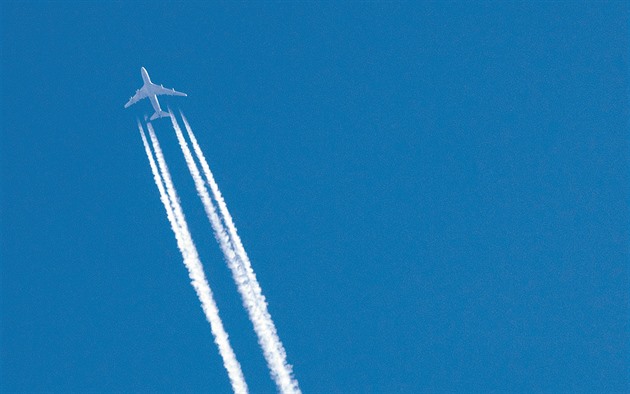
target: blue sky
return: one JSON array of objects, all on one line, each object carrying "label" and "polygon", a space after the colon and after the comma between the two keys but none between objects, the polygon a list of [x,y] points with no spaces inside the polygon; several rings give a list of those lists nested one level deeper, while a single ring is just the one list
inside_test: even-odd
[{"label": "blue sky", "polygon": [[[2,121],[0,144],[0,388],[6,392],[174,392],[229,392],[230,385],[161,206],[136,126],[136,118],[152,113],[148,101],[123,110],[123,105],[141,84],[139,68],[145,65],[154,81],[188,93],[188,97],[161,100],[186,114],[217,178],[269,303],[270,310],[303,392],[629,391],[630,340],[629,127],[630,7],[622,2],[520,3],[516,2],[324,3],[15,2],[0,5]],[[154,122],[225,325],[252,392],[275,391],[241,301],[214,239],[168,120]]]}]

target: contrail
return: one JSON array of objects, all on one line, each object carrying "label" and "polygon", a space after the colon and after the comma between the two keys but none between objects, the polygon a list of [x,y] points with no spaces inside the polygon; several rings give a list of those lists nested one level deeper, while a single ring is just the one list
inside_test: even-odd
[{"label": "contrail", "polygon": [[138,126],[156,185],[159,191],[161,200],[165,208],[169,222],[174,233],[192,284],[202,304],[202,308],[209,323],[229,378],[234,392],[238,394],[246,394],[248,390],[240,365],[236,358],[219,315],[218,308],[213,298],[212,292],[207,281],[196,249],[182,211],[176,191],[173,185],[171,177],[158,141],[151,124],[147,124],[154,151],[156,155],[160,171],[158,170],[142,126],[138,120]]},{"label": "contrail", "polygon": [[[229,211],[202,151],[186,118],[180,111],[187,132],[208,183],[211,189],[229,233],[229,239],[227,239],[223,225],[218,217],[188,146],[173,115],[171,115],[173,126],[201,198],[217,238],[225,254],[237,286],[254,327],[260,345],[274,380],[282,393],[300,393],[298,382],[293,376],[292,367],[286,360],[286,353],[277,333],[275,325],[268,311],[266,301],[236,229]],[[234,261],[233,257],[235,253],[238,261]]]}]

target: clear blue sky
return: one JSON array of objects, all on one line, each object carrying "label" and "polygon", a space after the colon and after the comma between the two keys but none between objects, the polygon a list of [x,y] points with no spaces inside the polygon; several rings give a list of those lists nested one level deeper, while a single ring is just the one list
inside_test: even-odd
[{"label": "clear blue sky", "polygon": [[[622,2],[509,2],[281,3],[49,2],[4,1],[0,7],[2,122],[0,144],[0,314],[0,389],[5,392],[229,392],[229,383],[160,203],[135,122],[152,111],[147,101],[125,110],[122,106],[141,84],[140,67],[145,65],[154,81],[188,93],[188,97],[162,100],[164,107],[181,108],[192,124],[234,217],[301,387],[306,393],[490,391],[630,391],[630,182],[629,157],[630,6]],[[215,242],[167,119],[154,122],[234,349],[253,393],[275,391],[230,274]]]}]

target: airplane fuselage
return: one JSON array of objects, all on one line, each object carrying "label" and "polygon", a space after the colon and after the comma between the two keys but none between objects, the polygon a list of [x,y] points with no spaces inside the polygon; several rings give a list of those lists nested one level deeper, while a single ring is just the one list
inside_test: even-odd
[{"label": "airplane fuselage", "polygon": [[147,84],[151,84],[151,81],[147,71],[143,66],[141,69],[141,74],[145,87]]},{"label": "airplane fuselage", "polygon": [[144,84],[142,89],[147,89],[147,94],[155,113],[159,114],[163,112],[161,108],[156,94],[153,94],[152,89],[151,90],[153,84],[150,79],[149,75],[145,67],[141,67],[141,74]]},{"label": "airplane fuselage", "polygon": [[160,113],[162,112],[158,99],[157,100],[157,95],[149,95],[148,97],[154,110],[156,113]]}]

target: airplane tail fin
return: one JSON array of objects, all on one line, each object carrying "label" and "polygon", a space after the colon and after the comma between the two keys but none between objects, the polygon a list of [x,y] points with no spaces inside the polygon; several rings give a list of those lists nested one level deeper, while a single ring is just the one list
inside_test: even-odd
[{"label": "airplane tail fin", "polygon": [[171,116],[170,112],[162,111],[156,111],[150,118],[151,122],[152,121],[158,118],[165,117],[169,117]]}]

